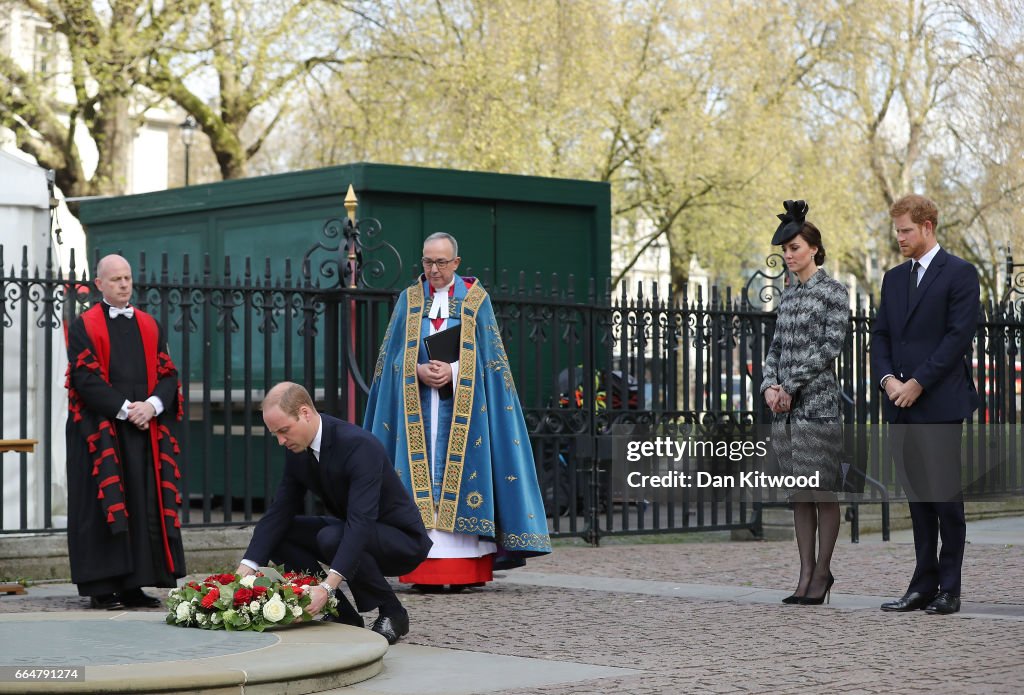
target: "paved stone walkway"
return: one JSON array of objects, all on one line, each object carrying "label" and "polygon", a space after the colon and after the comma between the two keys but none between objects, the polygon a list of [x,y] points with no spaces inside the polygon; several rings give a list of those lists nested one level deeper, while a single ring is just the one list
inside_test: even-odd
[{"label": "paved stone walkway", "polygon": [[[419,594],[403,588],[400,594],[412,617],[412,633],[387,655],[381,677],[333,693],[438,693],[448,672],[451,676],[450,693],[516,695],[731,693],[1021,693],[1024,683],[1024,519],[971,527],[964,565],[964,611],[959,615],[889,614],[877,610],[881,601],[902,594],[914,565],[910,534],[897,534],[889,544],[871,538],[854,545],[841,537],[833,565],[836,582],[830,606],[785,606],[777,601],[794,589],[798,566],[794,542],[611,544],[599,548],[558,546],[552,556],[530,562],[525,570],[506,573],[487,587],[456,594]],[[69,585],[40,585],[23,597],[0,597],[0,612],[80,610],[84,605]],[[547,663],[551,673],[528,680]],[[427,664],[437,665],[427,679]]]},{"label": "paved stone walkway", "polygon": [[[776,601],[791,592],[797,568],[795,543],[721,543],[561,549],[550,558],[530,563],[529,571],[582,584],[586,578],[609,578],[601,590],[522,585],[513,573],[490,588],[462,596],[408,596],[408,605],[418,621],[411,643],[639,669],[642,675],[562,686],[501,690],[502,695],[612,693],[1021,693],[1024,680],[1024,548],[974,544],[966,551],[964,599],[991,612],[944,616],[884,613],[877,609],[883,599],[901,595],[913,566],[912,544],[840,544],[836,555],[834,600],[841,606],[850,594],[862,598],[846,608],[663,596],[663,581],[692,589],[695,584],[721,590],[761,587],[777,591]],[[652,581],[650,596],[636,593],[644,587],[622,582],[629,591],[613,591],[615,577]]]}]

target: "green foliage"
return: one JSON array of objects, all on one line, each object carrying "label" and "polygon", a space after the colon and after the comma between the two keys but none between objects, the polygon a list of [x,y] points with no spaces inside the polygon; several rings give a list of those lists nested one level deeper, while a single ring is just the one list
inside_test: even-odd
[{"label": "green foliage", "polygon": [[[361,4],[353,46],[361,59],[307,85],[311,105],[277,141],[295,169],[362,160],[610,181],[616,217],[665,240],[671,253],[674,285],[685,281],[692,255],[724,282],[736,283],[752,261],[765,256],[783,198],[804,197],[825,237],[831,269],[855,274],[865,291],[876,291],[881,269],[898,260],[886,208],[895,197],[914,190],[934,195],[948,222],[943,245],[990,266],[993,241],[975,233],[1020,208],[1024,172],[1005,155],[999,165],[985,148],[1001,125],[978,117],[976,101],[955,98],[969,83],[988,103],[992,113],[1016,113],[1002,128],[1023,118],[1022,80],[1007,80],[1006,74],[1019,75],[1020,33],[994,31],[1021,14],[1008,2],[960,4],[943,0],[831,0],[817,4],[786,0],[691,3],[673,0],[590,1],[585,3],[457,0],[443,3],[401,1]],[[1003,65],[978,60],[981,55],[1003,57]]]},{"label": "green foliage", "polygon": [[694,257],[722,283],[737,284],[765,254],[783,199],[803,197],[824,235],[831,270],[853,274],[864,291],[875,291],[883,269],[898,260],[887,210],[893,200],[908,191],[927,193],[940,205],[940,243],[977,263],[988,295],[996,295],[1002,246],[1024,247],[1024,61],[1024,5],[1010,0],[739,0],[696,3],[683,0],[491,0],[287,1],[205,0],[159,3],[82,0],[0,0],[38,13],[67,41],[72,115],[87,129],[99,152],[98,174],[87,181],[75,137],[45,81],[0,56],[0,123],[14,130],[18,144],[59,171],[58,180],[72,194],[110,193],[123,186],[125,153],[140,106],[160,99],[173,101],[196,117],[211,146],[222,178],[359,161],[394,163],[607,181],[612,185],[615,222],[633,228],[637,250],[657,239],[670,250],[673,285],[683,286]]}]

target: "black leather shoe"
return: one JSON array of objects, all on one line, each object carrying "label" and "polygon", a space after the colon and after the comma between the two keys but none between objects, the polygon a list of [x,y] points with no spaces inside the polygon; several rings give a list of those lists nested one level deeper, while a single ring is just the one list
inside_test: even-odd
[{"label": "black leather shoe", "polygon": [[949,593],[940,591],[933,600],[926,606],[925,611],[930,614],[941,614],[945,615],[959,612],[961,605],[960,598]]},{"label": "black leather shoe", "polygon": [[125,606],[116,594],[107,594],[103,595],[95,596],[90,597],[90,608],[100,610],[122,610]]},{"label": "black leather shoe", "polygon": [[376,619],[371,628],[375,632],[386,638],[389,644],[395,644],[400,638],[408,633],[409,629],[409,621],[407,612],[404,611],[400,614],[389,616],[381,615]]},{"label": "black leather shoe", "polygon": [[146,594],[139,588],[125,590],[120,593],[120,600],[124,606],[134,608],[157,608],[162,605],[162,601],[156,597]]},{"label": "black leather shoe", "polygon": [[881,610],[893,612],[908,612],[923,609],[931,603],[935,598],[936,594],[924,594],[917,592],[909,592],[901,598],[881,604]]}]

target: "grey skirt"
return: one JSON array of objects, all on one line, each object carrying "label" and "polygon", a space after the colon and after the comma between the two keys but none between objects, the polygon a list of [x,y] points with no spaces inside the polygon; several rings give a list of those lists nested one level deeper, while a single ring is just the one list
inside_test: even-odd
[{"label": "grey skirt", "polygon": [[780,475],[805,476],[809,477],[818,472],[818,485],[798,489],[838,492],[842,491],[842,472],[841,459],[843,451],[843,426],[840,418],[805,418],[796,413],[776,413],[771,428],[772,446],[777,457]]}]

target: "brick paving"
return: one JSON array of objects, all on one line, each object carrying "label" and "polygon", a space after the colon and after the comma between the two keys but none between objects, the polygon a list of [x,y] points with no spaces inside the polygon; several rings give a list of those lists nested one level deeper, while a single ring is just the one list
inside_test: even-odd
[{"label": "brick paving", "polygon": [[[1020,693],[1024,688],[1024,620],[884,613],[878,610],[842,610],[811,606],[770,606],[504,584],[499,582],[485,589],[454,595],[402,594],[415,621],[409,643],[644,670],[644,675],[524,690],[503,690],[501,695],[613,693]],[[532,572],[792,589],[797,569],[795,543],[715,543],[697,544],[611,546],[599,548],[558,548],[551,557],[529,563]],[[835,591],[892,597],[902,594],[913,566],[912,544],[839,544],[834,565]],[[974,544],[968,548],[964,574],[965,596],[978,603],[1024,605],[1024,547]]]}]

